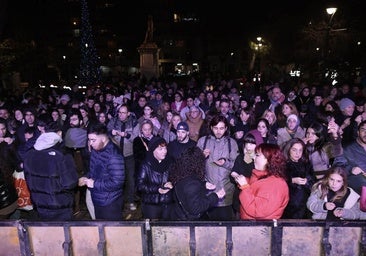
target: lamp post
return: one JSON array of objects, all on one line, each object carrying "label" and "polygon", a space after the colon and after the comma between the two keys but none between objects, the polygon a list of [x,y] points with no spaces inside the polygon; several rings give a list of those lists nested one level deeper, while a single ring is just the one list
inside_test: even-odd
[{"label": "lamp post", "polygon": [[337,10],[337,8],[333,7],[329,7],[331,8],[327,8],[326,11],[329,15],[331,15],[329,22],[329,24],[330,24],[333,18],[333,17]]},{"label": "lamp post", "polygon": [[325,42],[324,52],[323,56],[324,58],[324,62],[325,70],[328,66],[329,57],[330,49],[330,43],[329,45],[330,37],[330,33],[332,29],[332,22],[335,12],[336,14],[337,8],[333,7],[326,8],[327,15],[330,15],[326,31]]},{"label": "lamp post", "polygon": [[250,44],[250,48],[252,49],[253,53],[250,65],[250,70],[252,70],[254,69],[256,65],[255,64],[257,58],[259,60],[257,61],[259,64],[258,70],[254,70],[257,71],[260,73],[260,64],[261,66],[260,60],[260,56],[263,45],[263,41],[262,37],[258,36],[255,42],[251,41]]}]

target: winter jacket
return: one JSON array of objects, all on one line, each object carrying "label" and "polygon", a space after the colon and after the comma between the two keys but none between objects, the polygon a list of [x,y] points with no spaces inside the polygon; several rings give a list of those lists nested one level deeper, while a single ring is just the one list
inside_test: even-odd
[{"label": "winter jacket", "polygon": [[[325,220],[327,216],[328,210],[324,209],[324,205],[328,200],[327,195],[324,199],[320,199],[321,195],[320,187],[312,192],[307,202],[307,206],[309,210],[313,213],[312,219],[321,220]],[[359,206],[359,201],[360,196],[352,188],[348,187],[350,193],[345,202],[343,209],[343,215],[342,219],[346,219],[351,220],[359,219],[361,212]]]},{"label": "winter jacket", "polygon": [[286,181],[282,178],[274,176],[264,177],[266,178],[260,178],[268,174],[266,172],[253,169],[252,176],[248,180],[249,186],[244,187],[240,193],[239,198],[241,204],[240,211],[240,219],[252,219],[265,220],[280,219],[289,200],[289,190]]},{"label": "winter jacket", "polygon": [[325,143],[321,150],[318,151],[314,150],[314,149],[313,145],[307,145],[307,149],[309,153],[309,158],[312,165],[313,166],[314,174],[318,176],[318,178],[321,178],[329,168],[330,167],[331,159],[341,156],[343,153],[343,149],[341,143],[341,139],[339,138],[336,140],[332,139],[331,138],[329,142]]},{"label": "winter jacket", "polygon": [[297,138],[301,139],[305,137],[305,130],[301,127],[299,126],[294,134],[290,134],[288,131],[286,127],[280,128],[278,129],[277,134],[277,144],[281,147],[288,141],[293,138]]},{"label": "winter jacket", "polygon": [[159,163],[150,150],[145,159],[141,164],[139,172],[137,176],[137,189],[141,194],[141,199],[143,203],[150,204],[168,204],[172,203],[172,190],[165,194],[161,194],[158,192],[159,188],[163,188],[164,184],[168,182],[169,172],[168,170],[170,165],[172,162],[171,158],[167,157]]},{"label": "winter jacket", "polygon": [[[135,126],[137,125],[137,120],[134,114],[132,112],[125,122],[125,131],[127,135],[128,136],[124,137],[123,156],[127,157],[128,156],[132,156],[133,154],[133,139],[139,135],[139,128]],[[117,117],[115,117],[109,121],[107,127],[109,134],[109,135],[114,143],[118,146],[120,145],[121,136],[117,135],[112,135],[111,133],[113,129],[116,130],[121,131],[122,123],[122,121]]]},{"label": "winter jacket", "polygon": [[[298,161],[300,162],[294,162],[290,160],[286,163],[286,169],[287,181],[289,188],[289,193],[290,197],[289,202],[284,212],[283,217],[287,219],[300,219],[307,218],[306,214],[307,210],[306,204],[307,200],[310,195],[312,186],[315,182],[316,178],[314,175],[311,164],[308,162]],[[307,178],[307,184],[303,185],[296,184],[292,182],[292,178],[297,178],[296,177]]]},{"label": "winter jacket", "polygon": [[55,133],[43,133],[37,140],[34,148],[27,152],[24,162],[24,172],[26,181],[30,191],[32,201],[37,209],[52,210],[72,208],[74,199],[74,190],[77,185],[78,177],[74,161],[71,155],[62,153],[60,143],[53,144],[55,142],[51,136],[56,137]]},{"label": "winter jacket", "polygon": [[100,151],[92,150],[90,160],[90,171],[86,176],[94,180],[94,187],[90,188],[92,199],[94,204],[98,206],[106,206],[121,198],[123,193],[123,187],[125,179],[124,163],[124,159],[119,150],[117,146],[113,144],[110,140],[107,145]]},{"label": "winter jacket", "polygon": [[[234,185],[230,179],[231,169],[233,168],[235,160],[238,154],[238,147],[236,141],[230,137],[225,136],[220,139],[216,139],[214,136],[208,135],[208,139],[206,141],[206,136],[200,138],[197,143],[197,146],[203,150],[206,149],[210,149],[210,154],[206,161],[206,180],[216,186],[216,191],[220,190],[223,187],[226,193],[224,200],[220,200],[216,206],[220,207],[232,205],[234,189]],[[219,166],[213,162],[222,158],[226,160],[223,166]]]},{"label": "winter jacket", "polygon": [[209,196],[205,184],[207,182],[199,180],[196,176],[189,176],[177,182],[174,187],[174,203],[173,207],[171,211],[171,220],[196,220],[200,219],[209,208],[215,206],[219,200],[219,199],[216,193],[210,193]]},{"label": "winter jacket", "polygon": [[362,186],[366,186],[366,178],[362,172],[356,175],[353,174],[352,171],[353,168],[358,167],[364,171],[366,171],[366,152],[363,146],[357,140],[345,147],[343,155],[336,157],[334,161],[334,165],[339,165],[344,166],[348,173],[348,186],[354,189],[357,193],[361,194]]}]

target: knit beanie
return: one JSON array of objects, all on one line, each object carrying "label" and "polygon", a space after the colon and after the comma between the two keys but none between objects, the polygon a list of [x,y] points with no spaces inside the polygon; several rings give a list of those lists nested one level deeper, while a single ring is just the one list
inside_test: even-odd
[{"label": "knit beanie", "polygon": [[299,125],[299,120],[298,116],[294,114],[290,114],[287,118],[287,123],[288,121],[288,120],[292,119],[296,120],[297,125]]},{"label": "knit beanie", "polygon": [[159,136],[156,136],[152,138],[149,142],[148,147],[150,152],[153,152],[158,146],[162,144],[166,144],[166,143],[165,139]]},{"label": "knit beanie", "polygon": [[355,104],[351,99],[347,98],[342,98],[339,103],[340,110],[343,111],[348,107],[351,106],[355,106]]}]

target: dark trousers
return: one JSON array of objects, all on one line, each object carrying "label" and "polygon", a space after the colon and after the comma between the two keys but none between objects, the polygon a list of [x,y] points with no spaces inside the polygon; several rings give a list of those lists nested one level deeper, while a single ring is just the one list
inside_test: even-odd
[{"label": "dark trousers", "polygon": [[131,203],[135,202],[134,201],[135,193],[135,162],[133,154],[132,156],[124,157],[125,169],[126,180],[125,185],[125,198],[126,202]]},{"label": "dark trousers", "polygon": [[233,209],[231,204],[230,206],[216,207],[214,207],[208,210],[207,215],[209,220],[222,221],[229,220],[233,220]]},{"label": "dark trousers", "polygon": [[98,206],[94,204],[95,216],[97,220],[122,220],[123,216],[123,210],[122,205],[123,207],[123,201],[122,197],[108,205],[104,206]]},{"label": "dark trousers", "polygon": [[40,220],[44,220],[63,221],[67,221],[72,220],[73,216],[73,209],[71,208],[57,209],[53,209],[37,208],[38,216]]},{"label": "dark trousers", "polygon": [[147,204],[143,202],[142,203],[141,209],[142,211],[142,217],[145,219],[151,219],[168,220],[170,216],[171,204]]}]

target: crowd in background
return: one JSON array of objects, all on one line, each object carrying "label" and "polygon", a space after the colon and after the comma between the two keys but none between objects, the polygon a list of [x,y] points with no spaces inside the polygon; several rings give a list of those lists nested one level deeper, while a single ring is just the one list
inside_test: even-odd
[{"label": "crowd in background", "polygon": [[[325,219],[363,219],[366,215],[360,210],[359,201],[362,186],[366,184],[366,93],[360,84],[349,83],[313,85],[303,81],[294,87],[279,83],[271,83],[259,88],[232,80],[207,81],[199,82],[192,79],[183,84],[154,80],[146,84],[140,84],[136,81],[127,81],[118,85],[94,86],[82,92],[76,84],[69,90],[37,88],[27,88],[19,94],[0,95],[0,217],[5,218],[17,218],[19,209],[16,192],[12,183],[14,171],[25,172],[35,211],[41,219],[72,219],[80,210],[81,200],[86,200],[91,218],[108,218],[108,214],[103,215],[107,202],[113,202],[108,188],[119,186],[118,199],[123,193],[123,200],[116,206],[122,209],[125,205],[134,212],[141,203],[142,218],[188,220],[202,219],[209,220],[304,218]],[[99,153],[106,148],[112,154],[120,154],[123,158],[113,158],[114,168],[112,172],[117,178],[97,174],[105,171],[109,163]],[[60,165],[47,158],[56,145],[60,156]],[[54,177],[57,168],[68,174],[68,180]],[[98,141],[101,134],[101,147],[91,145],[91,140]],[[58,167],[71,159],[74,167]],[[61,214],[53,213],[60,208],[68,208]],[[45,151],[49,152],[42,157],[38,154]],[[119,169],[120,164],[123,171],[123,176]]]}]

